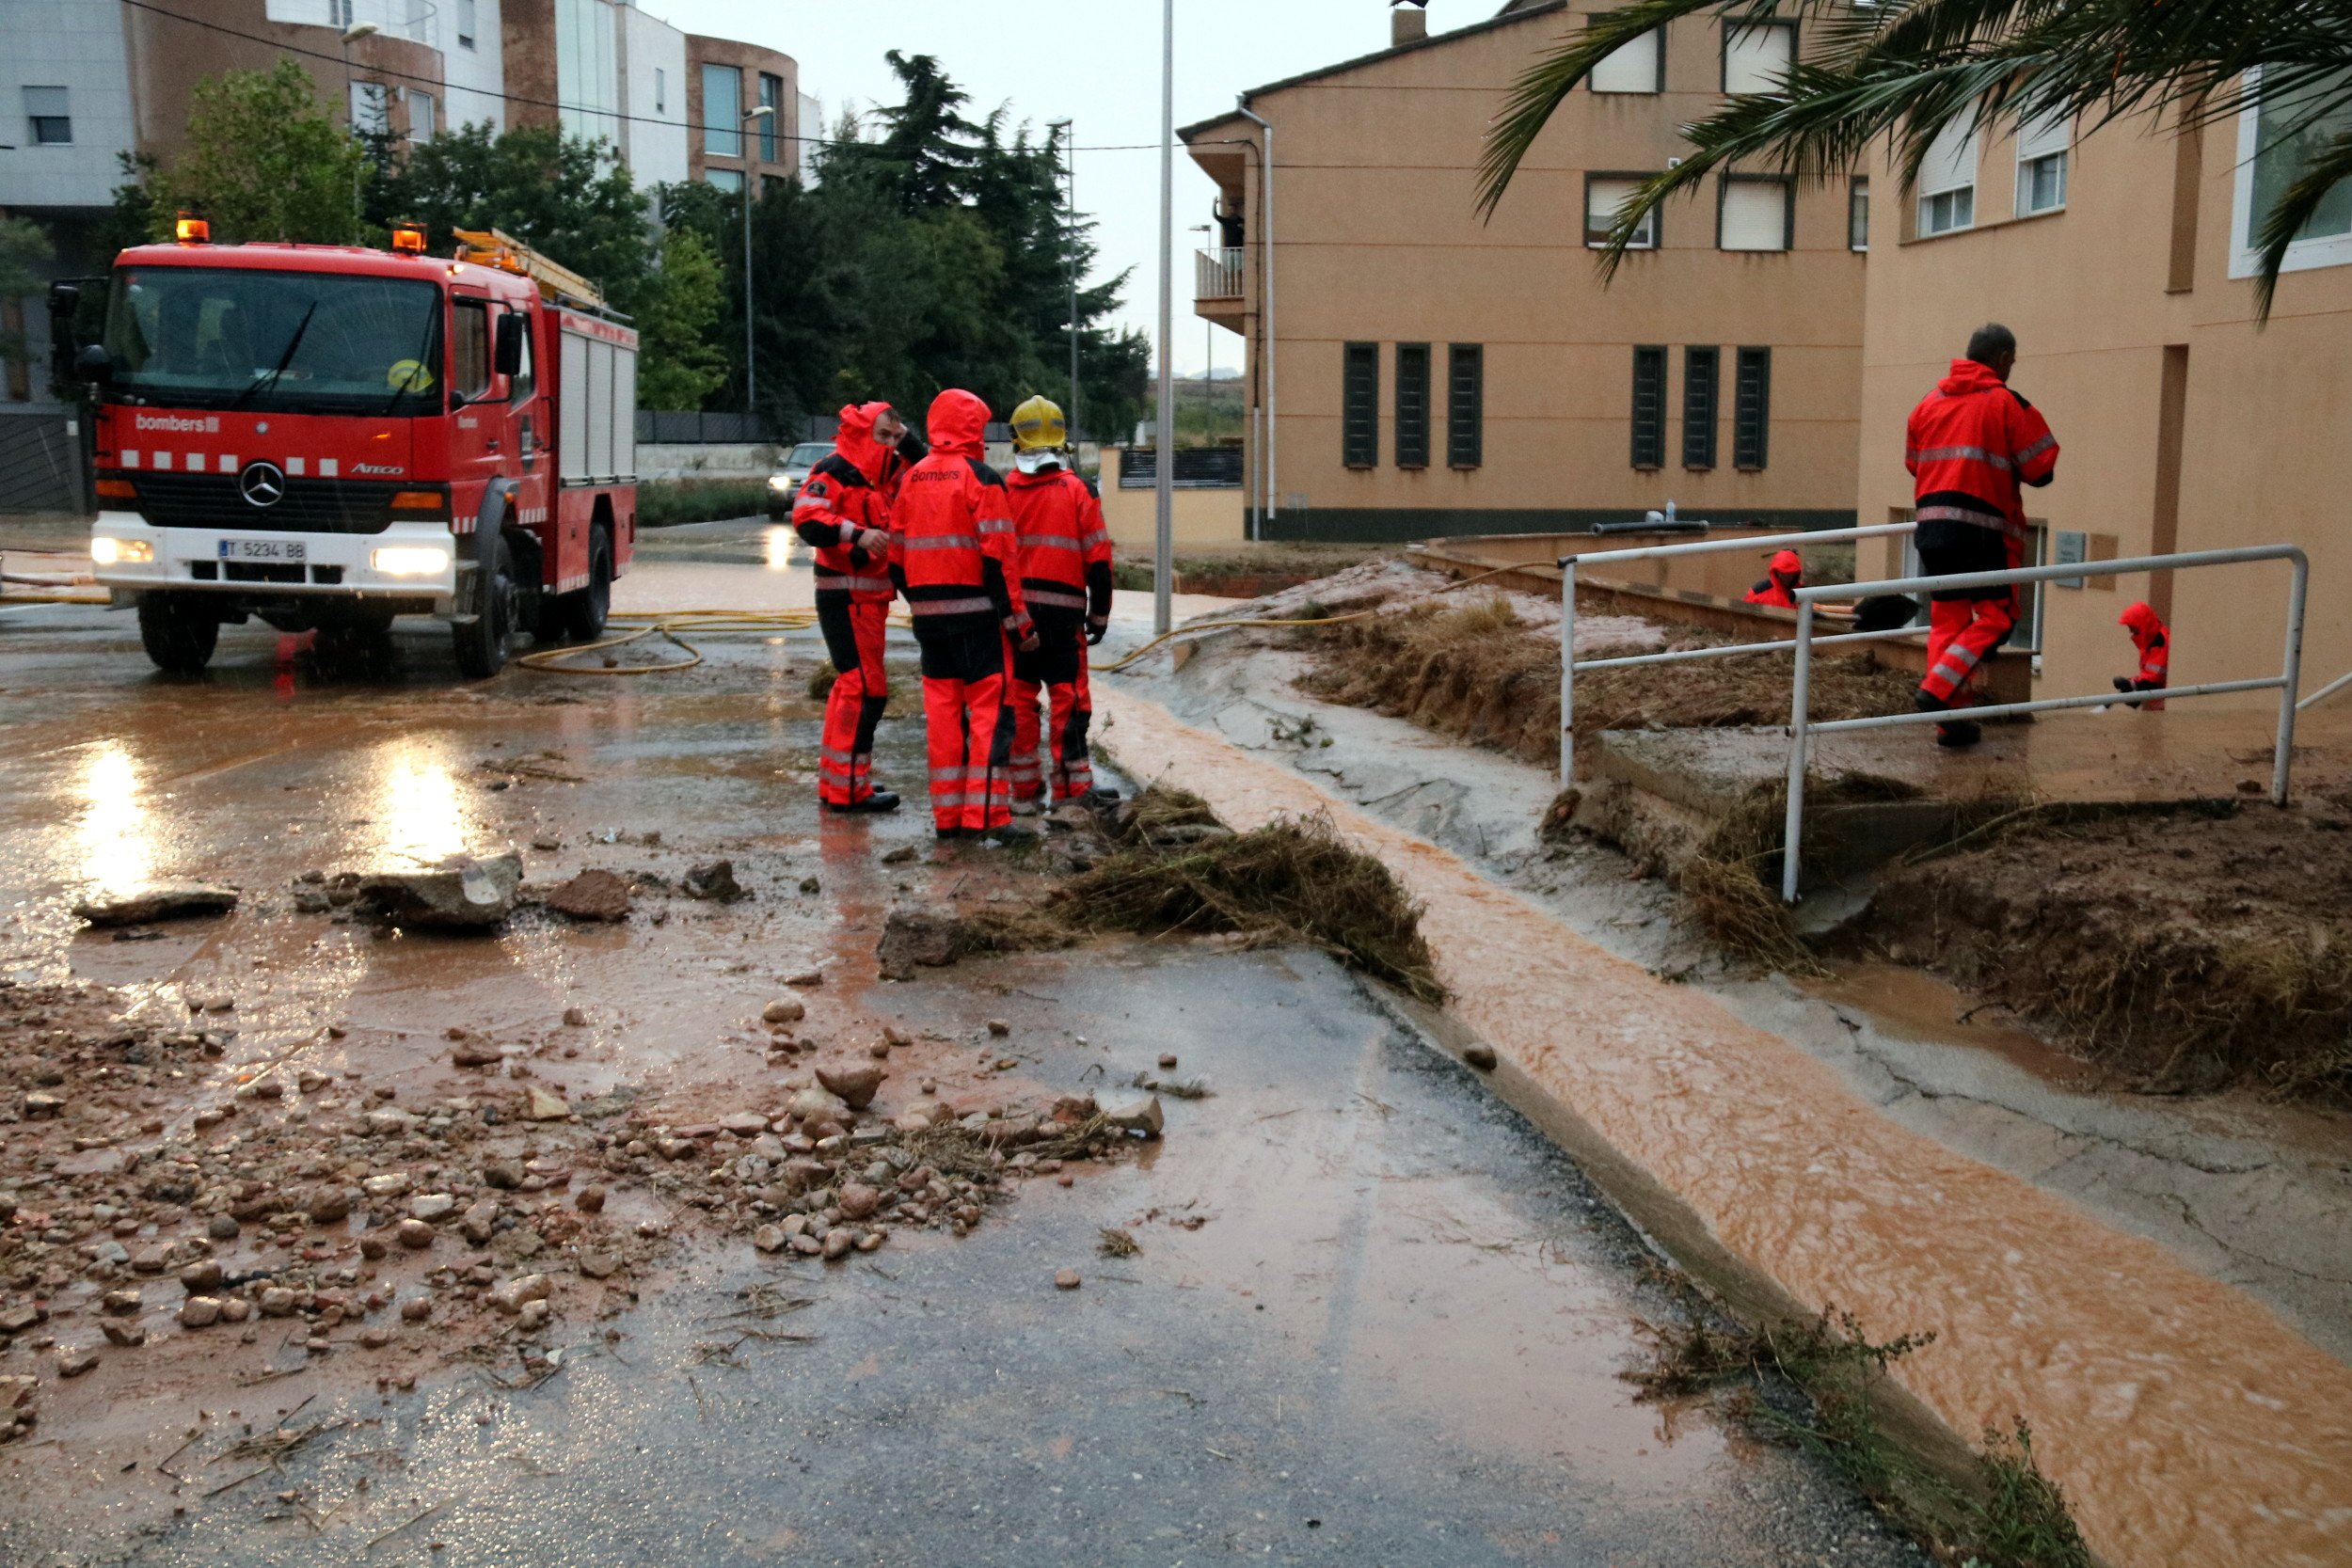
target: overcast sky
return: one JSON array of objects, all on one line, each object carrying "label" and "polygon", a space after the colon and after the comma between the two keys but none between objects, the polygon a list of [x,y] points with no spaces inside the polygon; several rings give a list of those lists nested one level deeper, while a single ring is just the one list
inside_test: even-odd
[{"label": "overcast sky", "polygon": [[[650,11],[691,32],[735,38],[784,51],[798,60],[802,91],[821,99],[830,123],[848,103],[862,105],[897,96],[884,51],[932,54],[971,95],[974,118],[1000,104],[1040,131],[1054,119],[1073,118],[1076,124],[1078,203],[1099,220],[1102,264],[1111,272],[1132,267],[1121,322],[1151,333],[1156,324],[1159,92],[1161,7],[1151,0],[1073,0],[1061,6],[975,4],[970,0],[639,0]],[[1242,90],[1387,46],[1390,26],[1386,0],[1176,0],[1175,110],[1179,126],[1231,109]],[[1204,364],[1209,328],[1190,312],[1191,253],[1205,237],[1186,230],[1207,219],[1216,190],[1179,150],[1176,162],[1175,367],[1195,374]],[[1464,26],[1500,11],[1502,0],[1430,0],[1431,31]],[[1215,331],[1216,362],[1229,369],[1240,360],[1240,339]],[[1143,143],[1138,150],[1085,150]]]}]

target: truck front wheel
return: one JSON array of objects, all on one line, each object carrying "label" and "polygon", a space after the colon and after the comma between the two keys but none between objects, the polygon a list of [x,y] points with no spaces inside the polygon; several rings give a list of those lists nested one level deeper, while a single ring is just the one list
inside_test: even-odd
[{"label": "truck front wheel", "polygon": [[152,593],[139,596],[136,610],[142,642],[151,661],[160,671],[175,674],[195,674],[205,669],[216,649],[219,623],[206,608],[178,594]]},{"label": "truck front wheel", "polygon": [[469,597],[470,619],[452,626],[453,650],[460,672],[469,679],[485,679],[498,674],[505,662],[507,644],[515,626],[516,594],[511,546],[502,535],[495,538],[473,575],[475,587]]}]

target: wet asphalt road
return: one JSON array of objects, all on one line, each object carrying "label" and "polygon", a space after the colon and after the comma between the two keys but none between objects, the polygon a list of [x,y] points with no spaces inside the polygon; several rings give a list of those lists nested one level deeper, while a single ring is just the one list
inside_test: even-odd
[{"label": "wet asphalt road", "polygon": [[[1157,942],[1027,958],[875,985],[868,957],[881,908],[958,865],[885,873],[874,851],[926,837],[912,815],[845,832],[813,810],[815,634],[708,640],[702,671],[639,681],[567,680],[521,673],[459,689],[433,630],[405,634],[402,672],[379,682],[325,682],[260,632],[229,632],[215,674],[190,686],[153,676],[123,615],[56,609],[0,615],[0,722],[18,737],[0,765],[0,972],[152,986],[270,970],[281,1018],[257,1001],[246,1050],[273,1049],[322,1006],[355,1018],[354,1061],[371,1034],[579,1003],[612,1023],[580,1069],[589,1082],[691,1074],[718,1025],[811,953],[840,966],[838,1005],[982,1047],[982,1019],[1004,1018],[1025,1086],[1048,1090],[1120,1080],[1171,1052],[1216,1094],[1170,1104],[1167,1140],[1068,1189],[1035,1181],[966,1241],[905,1235],[869,1260],[838,1268],[762,1260],[739,1243],[693,1246],[606,1341],[584,1322],[559,1376],[521,1393],[453,1366],[389,1399],[324,1373],[243,1397],[354,1424],[309,1445],[276,1477],[212,1497],[151,1479],[199,1402],[217,1409],[236,1394],[119,1386],[100,1434],[0,1457],[0,1561],[33,1563],[855,1564],[1299,1562],[1807,1565],[1920,1561],[1805,1460],[1731,1434],[1709,1413],[1641,1407],[1616,1374],[1640,1357],[1636,1319],[1672,1316],[1647,1251],[1565,1161],[1461,1069],[1399,1028],[1325,957]],[[91,878],[207,873],[266,888],[305,867],[555,834],[534,879],[595,858],[602,832],[659,825],[679,857],[729,848],[764,897],[739,915],[622,931],[525,927],[491,944],[354,943],[301,927],[263,899],[205,934],[124,946],[74,935],[62,901]],[[494,749],[560,751],[574,783],[493,778],[476,765]],[[760,1283],[811,1305],[774,1321],[726,1317]],[[885,725],[885,770],[917,778],[919,730]],[[1101,1257],[1102,1227],[1128,1228],[1140,1254]],[[387,1043],[371,1070],[424,1074]],[[736,1339],[745,1322],[808,1341]],[[824,898],[789,894],[802,872],[822,875]],[[321,1531],[274,1497],[296,1490]]]}]

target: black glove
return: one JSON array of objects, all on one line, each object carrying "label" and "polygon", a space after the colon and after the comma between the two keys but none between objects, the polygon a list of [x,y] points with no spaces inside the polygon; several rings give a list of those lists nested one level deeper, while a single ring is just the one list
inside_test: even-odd
[{"label": "black glove", "polygon": [[1100,645],[1107,634],[1107,625],[1089,625],[1086,636],[1086,641],[1089,646]]},{"label": "black glove", "polygon": [[929,455],[930,448],[911,428],[904,431],[895,449],[902,460],[911,467],[920,462]]},{"label": "black glove", "polygon": [[2128,692],[2136,689],[2133,681],[2126,677],[2114,677],[2112,683],[2115,689],[2120,692]]}]

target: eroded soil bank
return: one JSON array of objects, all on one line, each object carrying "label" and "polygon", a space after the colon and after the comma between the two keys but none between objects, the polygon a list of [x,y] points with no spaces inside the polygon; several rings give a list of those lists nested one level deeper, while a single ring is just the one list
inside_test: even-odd
[{"label": "eroded soil bank", "polygon": [[1114,689],[1098,699],[1113,720],[1106,740],[1129,772],[1191,787],[1238,829],[1286,812],[1330,811],[1345,834],[1385,859],[1428,908],[1422,923],[1456,1017],[1683,1207],[1700,1230],[1806,1304],[1843,1306],[1881,1335],[1933,1330],[1937,1342],[1900,1365],[1898,1374],[1957,1433],[1973,1434],[2022,1416],[2032,1424],[2042,1466],[2062,1481],[2093,1546],[2113,1562],[2315,1565],[2342,1561],[2352,1539],[2352,1373],[2238,1291],[2185,1267],[2161,1246],[2111,1229],[2031,1184],[1966,1159],[1879,1116],[1824,1066],[1786,1040],[1743,1023],[1710,999],[1610,956],[1438,848],[1342,804],[1287,768],[1260,761]]}]

